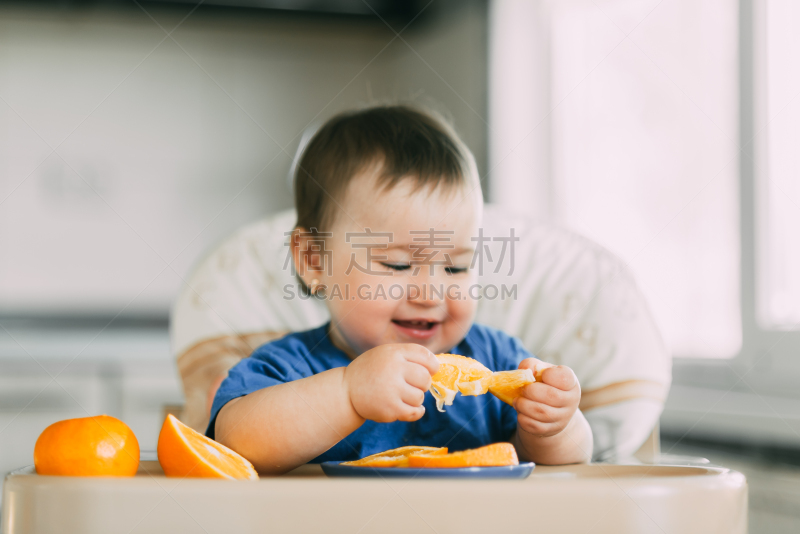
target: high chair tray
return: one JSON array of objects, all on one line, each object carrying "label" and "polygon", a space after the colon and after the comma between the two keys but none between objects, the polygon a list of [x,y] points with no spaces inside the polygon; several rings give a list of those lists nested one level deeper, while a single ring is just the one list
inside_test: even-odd
[{"label": "high chair tray", "polygon": [[330,477],[357,477],[380,478],[462,478],[485,479],[523,479],[528,477],[535,467],[535,463],[523,463],[518,465],[486,467],[442,468],[383,468],[342,465],[342,462],[322,462],[321,467],[324,473]]},{"label": "high chair tray", "polygon": [[62,534],[261,533],[428,533],[547,532],[570,533],[745,534],[747,519],[747,486],[744,476],[728,469],[704,466],[630,465],[595,464],[553,467],[539,465],[525,480],[327,478],[318,465],[307,465],[281,477],[264,477],[257,481],[165,478],[157,462],[142,461],[137,476],[128,478],[57,477],[36,475],[32,467],[10,473],[3,482],[2,532],[9,534],[58,533]]}]

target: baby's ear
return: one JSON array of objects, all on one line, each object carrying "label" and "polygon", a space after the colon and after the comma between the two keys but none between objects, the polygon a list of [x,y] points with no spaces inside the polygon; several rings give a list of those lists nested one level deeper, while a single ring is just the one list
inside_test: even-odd
[{"label": "baby's ear", "polygon": [[309,230],[302,228],[295,228],[291,236],[291,250],[295,268],[299,276],[308,284],[311,278],[318,276],[323,271],[330,270],[331,252],[327,247],[327,238],[331,234],[319,232],[315,227]]}]

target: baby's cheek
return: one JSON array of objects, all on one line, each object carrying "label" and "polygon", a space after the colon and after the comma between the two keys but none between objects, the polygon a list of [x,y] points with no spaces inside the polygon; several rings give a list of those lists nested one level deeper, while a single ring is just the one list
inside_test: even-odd
[{"label": "baby's cheek", "polygon": [[392,316],[396,307],[396,302],[389,298],[383,298],[379,292],[376,296],[376,286],[362,286],[359,294],[355,295],[355,300],[332,300],[328,304],[332,322],[337,325],[340,330],[358,352],[362,352],[393,340],[385,338]]},{"label": "baby's cheek", "polygon": [[449,315],[460,322],[473,322],[477,309],[478,301],[469,295],[469,286],[461,285],[450,294],[455,298],[448,298],[448,309]]},{"label": "baby's cheek", "polygon": [[448,319],[446,323],[444,345],[452,346],[459,342],[466,335],[473,323],[477,308],[477,301],[471,299],[467,300],[448,299],[447,303]]}]

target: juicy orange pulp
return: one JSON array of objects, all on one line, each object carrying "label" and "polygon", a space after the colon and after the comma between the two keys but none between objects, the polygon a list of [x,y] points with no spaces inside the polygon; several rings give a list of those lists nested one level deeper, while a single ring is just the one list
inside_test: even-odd
[{"label": "juicy orange pulp", "polygon": [[514,400],[522,395],[522,388],[527,385],[534,382],[542,382],[542,377],[543,373],[547,368],[554,367],[554,365],[546,362],[540,362],[532,369],[519,369],[512,371],[503,371],[494,373],[490,384],[489,391],[501,400],[513,406]]},{"label": "juicy orange pulp", "polygon": [[519,461],[514,446],[510,443],[495,443],[483,447],[446,454],[436,455],[419,453],[408,455],[408,467],[451,468],[497,466],[519,465]]},{"label": "juicy orange pulp", "polygon": [[38,475],[82,476],[134,476],[138,469],[140,454],[138,441],[131,429],[122,421],[107,415],[63,420],[48,426],[37,439],[34,450],[34,464]]},{"label": "juicy orange pulp", "polygon": [[492,372],[478,361],[464,356],[449,354],[440,354],[436,356],[440,364],[439,371],[432,376],[430,390],[436,401],[438,410],[443,412],[443,405],[452,405],[457,391],[464,395],[481,395],[486,393],[489,388]]},{"label": "juicy orange pulp", "polygon": [[165,420],[158,439],[157,452],[159,462],[166,476],[175,477],[241,479],[258,480],[258,474],[250,462],[232,450],[199,433],[182,423],[170,413]]},{"label": "juicy orange pulp", "polygon": [[355,461],[342,462],[342,465],[369,467],[408,467],[408,455],[415,454],[444,455],[448,452],[447,447],[411,446],[406,446],[371,455]]},{"label": "juicy orange pulp", "polygon": [[507,371],[495,372],[492,376],[491,382],[488,391],[494,395],[502,401],[513,406],[514,400],[522,395],[522,388],[527,385],[535,381],[533,372],[529,369],[520,369],[512,371]]},{"label": "juicy orange pulp", "polygon": [[440,354],[436,356],[440,363],[439,371],[432,377],[430,390],[435,399],[438,411],[443,411],[443,405],[451,406],[457,392],[466,395],[474,396],[484,394],[488,391],[504,402],[513,406],[514,400],[520,396],[523,387],[536,381],[541,381],[541,375],[544,369],[552,365],[544,364],[533,372],[529,369],[521,369],[510,371],[493,372],[476,360],[465,356],[449,354]]}]

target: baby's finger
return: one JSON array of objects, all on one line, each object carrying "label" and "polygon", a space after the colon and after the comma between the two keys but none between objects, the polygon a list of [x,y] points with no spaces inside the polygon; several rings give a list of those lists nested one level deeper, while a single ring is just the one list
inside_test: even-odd
[{"label": "baby's finger", "polygon": [[414,407],[419,407],[424,401],[425,391],[409,385],[402,386],[400,393],[400,397],[404,404]]},{"label": "baby's finger", "polygon": [[554,365],[540,360],[536,358],[526,358],[519,363],[518,369],[528,369],[532,370],[536,381],[541,381],[543,371],[548,368],[554,367]]},{"label": "baby's finger", "polygon": [[419,364],[414,363],[405,366],[404,375],[405,382],[410,385],[419,390],[426,391],[430,388],[431,382],[431,375],[427,369]]},{"label": "baby's finger", "polygon": [[557,366],[548,368],[543,372],[541,382],[563,391],[569,391],[578,385],[578,380],[572,369],[566,366]]},{"label": "baby's finger", "polygon": [[564,416],[565,408],[560,408],[551,406],[521,397],[514,402],[514,407],[520,415],[524,415],[540,422],[550,423],[558,421]]},{"label": "baby's finger", "polygon": [[523,430],[531,434],[544,437],[557,434],[561,430],[560,426],[552,423],[546,423],[538,421],[520,413],[518,417],[518,426]]},{"label": "baby's finger", "polygon": [[439,361],[433,353],[423,346],[414,344],[407,344],[403,352],[403,356],[409,361],[421,365],[426,368],[432,377],[439,369]]},{"label": "baby's finger", "polygon": [[569,406],[574,403],[573,395],[542,382],[536,382],[525,386],[521,392],[524,398],[550,406],[558,408]]},{"label": "baby's finger", "polygon": [[398,418],[399,421],[410,422],[416,421],[423,417],[425,413],[425,407],[423,406],[414,407],[405,405],[401,410],[401,412]]}]

